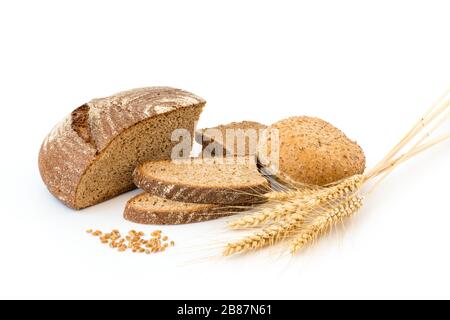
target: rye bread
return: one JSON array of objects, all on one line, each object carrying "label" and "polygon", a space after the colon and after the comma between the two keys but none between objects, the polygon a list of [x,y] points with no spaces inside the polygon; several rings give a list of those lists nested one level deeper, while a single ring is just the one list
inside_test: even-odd
[{"label": "rye bread", "polygon": [[39,167],[42,178],[50,192],[69,207],[80,209],[105,201],[119,194],[135,188],[132,178],[132,172],[137,165],[145,161],[166,159],[170,158],[172,147],[177,143],[171,142],[171,134],[174,129],[183,128],[194,134],[194,126],[205,104],[203,99],[191,93],[177,89],[165,87],[150,87],[123,92],[106,98],[95,99],[76,109],[51,131],[42,144],[39,156]]},{"label": "rye bread", "polygon": [[124,218],[129,221],[141,224],[164,225],[173,225],[193,223],[206,221],[228,216],[238,211],[243,210],[238,207],[226,206],[215,204],[204,204],[180,202],[162,198],[146,193],[142,193],[128,201],[124,213]]},{"label": "rye bread", "polygon": [[[200,159],[193,159],[179,163],[168,161],[152,161],[144,163],[137,167],[134,173],[134,182],[140,188],[149,193],[163,198],[190,203],[221,204],[229,205],[234,204],[244,204],[261,202],[261,194],[267,191],[269,185],[267,181],[258,171],[255,162],[248,159],[236,158],[232,164],[224,163],[221,158]],[[246,163],[239,163],[239,159]]]},{"label": "rye bread", "polygon": [[[245,121],[241,122],[233,122],[225,125],[221,125],[216,127],[197,130],[195,136],[197,143],[201,144],[204,152],[204,156],[255,156],[257,152],[260,137],[262,134],[262,130],[266,129],[267,126],[257,122],[249,121]],[[243,148],[238,146],[238,139],[244,137],[240,143],[244,143]],[[215,152],[219,150],[223,152]],[[230,138],[234,140],[229,141]]]},{"label": "rye bread", "polygon": [[[260,163],[276,176],[287,181],[323,186],[357,174],[364,173],[366,160],[362,148],[355,142],[349,139],[342,131],[325,121],[317,118],[303,116],[288,118],[275,123],[268,127],[268,139],[262,140],[258,156]],[[279,159],[278,166],[271,159],[272,138],[271,134],[278,132],[279,157],[274,157]]]}]

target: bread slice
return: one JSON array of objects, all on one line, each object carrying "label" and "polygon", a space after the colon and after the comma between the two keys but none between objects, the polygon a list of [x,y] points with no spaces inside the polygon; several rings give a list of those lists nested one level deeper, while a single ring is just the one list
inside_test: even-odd
[{"label": "bread slice", "polygon": [[124,214],[125,219],[132,222],[142,224],[165,225],[170,225],[185,224],[206,221],[228,216],[235,212],[242,211],[241,207],[236,207],[213,204],[201,204],[180,202],[161,198],[147,193],[143,193],[131,199],[127,204]]},{"label": "bread slice", "polygon": [[[202,145],[205,156],[215,156],[219,155],[230,156],[254,156],[257,154],[258,144],[263,130],[268,127],[257,122],[247,121],[235,122],[211,128],[203,129],[196,131],[195,138],[197,142]],[[241,140],[242,146],[239,146],[239,137]]]},{"label": "bread slice", "polygon": [[165,198],[183,202],[212,204],[239,204],[260,202],[262,197],[260,195],[266,191],[269,185],[267,181],[258,171],[255,162],[247,159],[237,158],[230,164],[224,163],[223,158],[211,158],[202,160],[196,159],[188,160],[181,163],[169,161],[153,161],[147,162],[137,167],[134,173],[134,181],[136,185],[148,193]]},{"label": "bread slice", "polygon": [[150,160],[170,159],[172,148],[177,143],[171,141],[172,132],[176,129],[187,129],[193,135],[195,125],[205,104],[203,99],[191,93],[182,90],[164,87],[152,87],[123,92],[106,98],[96,99],[78,108],[52,130],[43,143],[39,155],[39,166],[41,175],[50,192],[67,205],[76,209],[81,209],[109,199],[117,195],[135,188],[132,177],[133,171],[138,164]]}]

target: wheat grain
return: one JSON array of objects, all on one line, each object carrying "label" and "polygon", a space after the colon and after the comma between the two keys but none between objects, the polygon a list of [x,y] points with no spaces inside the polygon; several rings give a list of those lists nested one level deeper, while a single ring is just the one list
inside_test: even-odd
[{"label": "wheat grain", "polygon": [[[164,251],[169,247],[169,239],[166,235],[162,236],[162,230],[153,231],[151,235],[153,237],[147,240],[144,239],[145,233],[143,232],[137,232],[134,230],[128,231],[128,236],[122,237],[121,233],[117,230],[114,230],[110,233],[104,233],[98,230],[92,233],[91,231],[92,236],[99,237],[101,243],[109,245],[110,248],[116,249],[120,252],[124,252],[130,249],[135,253],[145,253],[147,248],[153,253]],[[175,242],[171,240],[170,245],[174,247]]]},{"label": "wheat grain", "polygon": [[332,207],[317,216],[313,223],[307,225],[301,233],[293,242],[291,246],[291,253],[294,254],[313,241],[332,227],[333,224],[356,213],[363,205],[363,197],[356,195],[349,198],[336,207]]}]

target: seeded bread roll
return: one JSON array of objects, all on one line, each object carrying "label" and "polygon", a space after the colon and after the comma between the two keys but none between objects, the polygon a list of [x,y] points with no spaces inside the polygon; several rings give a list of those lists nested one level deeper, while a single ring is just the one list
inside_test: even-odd
[{"label": "seeded bread roll", "polygon": [[321,119],[302,116],[304,117],[294,117],[279,121],[268,127],[269,137],[262,141],[258,156],[261,163],[267,167],[272,173],[277,171],[275,163],[272,158],[272,129],[279,132],[279,166],[277,175],[284,180],[323,186],[354,175],[364,173],[365,167],[365,156],[363,151],[357,143],[350,140],[343,132]]},{"label": "seeded bread roll", "polygon": [[243,204],[261,202],[261,194],[268,190],[268,182],[258,171],[255,162],[243,159],[244,163],[240,164],[238,158],[231,164],[221,163],[223,159],[212,158],[201,160],[192,160],[179,163],[168,161],[153,161],[147,162],[137,167],[134,173],[134,181],[137,186],[149,193],[163,198],[190,203],[221,204],[229,205],[234,204]]},{"label": "seeded bread roll", "polygon": [[187,129],[193,134],[194,126],[205,104],[203,99],[189,92],[166,87],[152,87],[127,91],[106,98],[96,99],[78,108],[53,129],[42,144],[39,156],[39,166],[42,178],[51,193],[69,207],[80,209],[105,201],[117,195],[135,188],[132,178],[132,172],[137,165],[148,160],[170,159],[172,148],[176,143],[171,142],[172,131],[179,128]]},{"label": "seeded bread roll", "polygon": [[[198,130],[195,136],[197,142],[203,146],[203,150],[206,151],[212,150],[211,155],[215,157],[215,150],[222,150],[224,156],[255,156],[257,152],[259,140],[261,133],[267,126],[257,122],[247,121],[241,122],[233,122],[225,125],[221,125],[216,127]],[[230,136],[235,140],[230,143],[234,146],[231,150],[226,148],[228,147],[227,132],[230,128],[236,134]],[[241,135],[248,133],[243,140],[243,151],[238,148],[238,139]],[[215,136],[216,133],[220,133],[220,136]],[[254,139],[256,141],[252,141],[254,133],[255,134]]]},{"label": "seeded bread roll", "polygon": [[165,225],[173,225],[193,223],[206,221],[228,216],[238,211],[242,211],[242,209],[233,207],[214,204],[201,204],[180,202],[166,199],[151,195],[147,193],[143,193],[131,199],[127,204],[124,214],[125,219],[132,222],[142,224]]}]

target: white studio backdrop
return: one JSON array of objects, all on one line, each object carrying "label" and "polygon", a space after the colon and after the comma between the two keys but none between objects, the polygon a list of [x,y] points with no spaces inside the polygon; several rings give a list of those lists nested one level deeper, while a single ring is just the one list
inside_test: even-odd
[{"label": "white studio backdrop", "polygon": [[327,298],[450,298],[450,276],[448,182],[450,178],[450,143],[445,143],[399,168],[368,199],[365,207],[344,231],[332,235],[295,258],[272,251],[229,259],[218,259],[205,250],[213,245],[214,236],[223,233],[223,222],[217,221],[200,224],[161,228],[180,245],[163,254],[150,256],[117,253],[101,245],[84,232],[89,228],[151,231],[157,228],[134,225],[121,219],[124,204],[136,191],[81,212],[75,212],[65,207],[50,195],[41,181],[37,167],[38,149],[47,132],[68,113],[88,100],[135,87],[165,85],[182,88],[204,97],[208,102],[199,125],[203,127],[240,120],[253,120],[268,124],[292,115],[318,116],[342,129],[365,149],[370,168],[391,148],[450,85],[450,3],[446,1],[163,1],[18,1],[0,2],[0,74],[2,125],[0,232],[0,298],[145,298],[152,299],[223,298],[274,299]]}]

